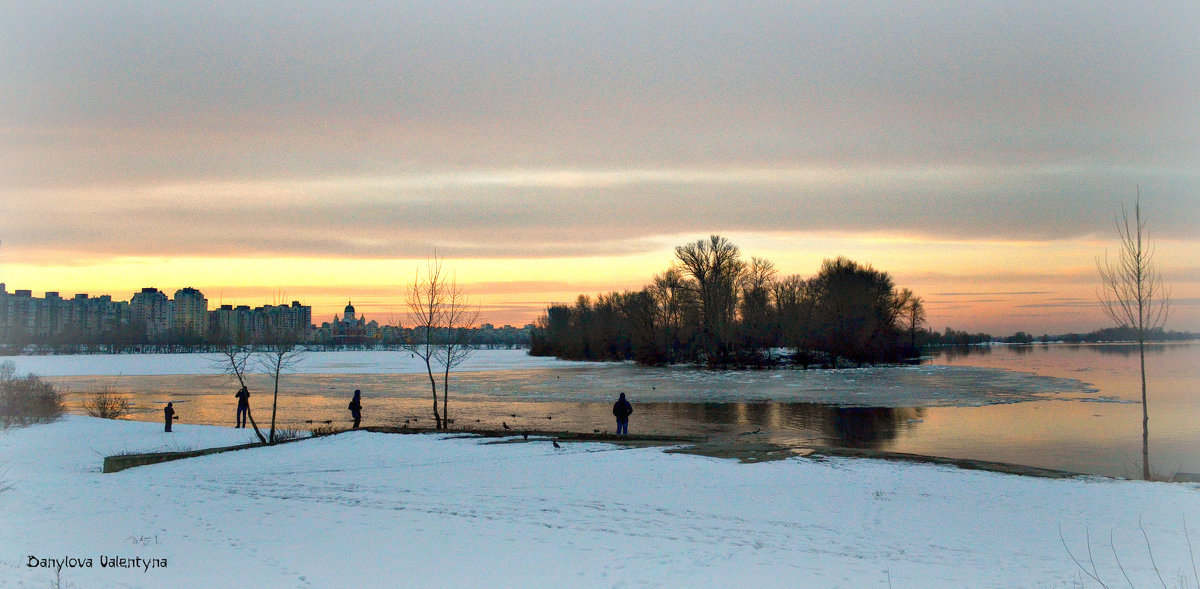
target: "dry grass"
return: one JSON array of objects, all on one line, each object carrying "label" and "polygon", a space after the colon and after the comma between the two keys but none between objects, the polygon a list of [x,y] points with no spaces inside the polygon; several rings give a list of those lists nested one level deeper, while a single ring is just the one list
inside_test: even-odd
[{"label": "dry grass", "polygon": [[312,437],[326,436],[340,433],[345,430],[341,428],[338,428],[332,425],[321,425],[311,429],[311,433]]},{"label": "dry grass", "polygon": [[274,433],[274,437],[273,439],[275,443],[283,442],[306,437],[309,437],[310,432],[305,430],[292,429],[288,428],[277,428]]},{"label": "dry grass", "polygon": [[99,390],[90,394],[89,399],[83,403],[84,409],[89,416],[110,419],[119,419],[128,414],[132,406],[129,395],[115,390],[109,387],[104,387]]}]

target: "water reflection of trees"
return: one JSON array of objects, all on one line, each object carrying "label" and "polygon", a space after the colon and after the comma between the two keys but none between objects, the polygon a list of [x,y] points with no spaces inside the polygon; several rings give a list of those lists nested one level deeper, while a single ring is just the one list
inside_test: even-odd
[{"label": "water reflection of trees", "polygon": [[653,403],[653,413],[659,413],[672,420],[689,422],[715,429],[760,429],[767,433],[800,433],[819,438],[819,443],[848,447],[877,449],[896,439],[903,430],[910,427],[923,416],[924,408],[838,407],[813,403],[783,403],[761,401],[756,402],[706,403]]},{"label": "water reflection of trees", "polygon": [[[1137,344],[1116,343],[1038,343],[1025,345],[1004,345],[999,348],[1021,356],[1037,351],[1050,351],[1056,349],[1064,349],[1074,351],[1086,350],[1102,355],[1128,357],[1138,353]],[[987,345],[972,345],[970,346],[952,346],[940,347],[933,350],[933,356],[950,360],[991,355],[998,347]],[[1191,342],[1146,342],[1146,353],[1163,354],[1170,348],[1191,345]]]},{"label": "water reflection of trees", "polygon": [[858,448],[879,448],[886,442],[894,441],[902,429],[911,426],[910,420],[919,419],[923,412],[921,408],[867,408],[831,408],[833,437],[843,446]]},{"label": "water reflection of trees", "polygon": [[[1129,344],[1122,343],[1118,344],[1069,345],[1069,349],[1086,349],[1101,355],[1110,356],[1119,356],[1125,358],[1133,356],[1138,353],[1138,348],[1136,344]],[[1188,344],[1156,343],[1147,342],[1145,346],[1145,352],[1149,355],[1160,355],[1164,353],[1170,348]]]},{"label": "water reflection of trees", "polygon": [[935,356],[940,356],[950,360],[975,356],[983,356],[990,355],[993,351],[992,346],[983,346],[972,345],[968,346],[948,346],[935,349]]}]

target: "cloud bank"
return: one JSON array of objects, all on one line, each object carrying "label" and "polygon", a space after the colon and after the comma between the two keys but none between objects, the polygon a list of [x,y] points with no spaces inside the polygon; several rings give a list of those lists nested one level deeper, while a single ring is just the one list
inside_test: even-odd
[{"label": "cloud bank", "polygon": [[[72,265],[134,255],[197,257],[266,256],[375,259],[422,258],[434,247],[449,257],[501,259],[628,255],[662,250],[671,237],[705,233],[882,236],[969,243],[1093,241],[1113,236],[1113,214],[1141,188],[1155,238],[1200,243],[1200,4],[1193,2],[782,2],[399,2],[42,2],[14,0],[0,5],[0,234],[6,263]],[[1033,272],[1062,274],[1061,262],[1049,259]]]}]

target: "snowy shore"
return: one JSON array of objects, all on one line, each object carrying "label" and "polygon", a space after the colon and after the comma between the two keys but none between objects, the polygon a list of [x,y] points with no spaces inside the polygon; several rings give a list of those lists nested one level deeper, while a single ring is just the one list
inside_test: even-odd
[{"label": "snowy shore", "polygon": [[1170,585],[1196,586],[1184,526],[1200,549],[1200,487],[1091,478],[1053,480],[875,460],[798,458],[757,464],[596,444],[567,444],[557,450],[548,442],[490,444],[480,439],[356,432],[275,447],[220,454],[100,474],[104,454],[189,449],[245,443],[246,430],[181,424],[170,435],[154,424],[68,416],[57,423],[0,431],[0,480],[11,487],[0,494],[0,586],[45,587],[56,579],[55,561],[69,560],[61,572],[62,587],[209,587],[223,584],[277,587],[678,586],[745,587],[1078,587],[1082,576],[1063,546],[1060,531],[1075,554],[1086,559],[1089,533],[1097,570],[1107,582],[1125,584],[1112,548],[1137,586],[1159,585],[1139,523],[1150,539],[1157,568]]}]

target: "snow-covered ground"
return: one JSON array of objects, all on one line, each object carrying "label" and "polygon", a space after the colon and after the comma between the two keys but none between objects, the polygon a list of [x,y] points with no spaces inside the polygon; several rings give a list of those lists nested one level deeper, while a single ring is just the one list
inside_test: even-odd
[{"label": "snow-covered ground", "polygon": [[[62,568],[61,587],[168,587],[258,586],[271,587],[623,587],[646,586],[775,587],[1095,587],[1072,562],[1060,538],[1086,559],[1089,534],[1097,572],[1109,583],[1125,585],[1113,548],[1136,586],[1159,586],[1141,529],[1148,535],[1158,569],[1169,586],[1196,586],[1184,525],[1200,549],[1200,485],[1176,485],[1097,479],[1051,480],[873,460],[799,458],[756,464],[596,444],[567,444],[556,450],[548,441],[492,445],[476,439],[353,433],[100,474],[101,457],[110,453],[203,447],[245,442],[246,432],[220,427],[180,425],[168,436],[158,425],[70,416],[57,423],[0,431],[0,477],[12,487],[0,494],[0,586],[47,587],[57,576],[50,560],[77,559],[92,566]],[[129,558],[136,567],[102,569],[102,558]]]}]

